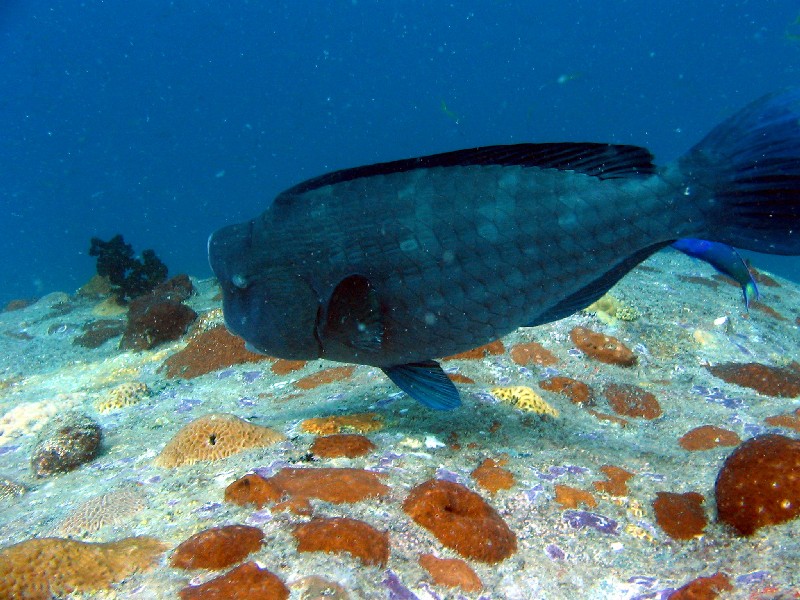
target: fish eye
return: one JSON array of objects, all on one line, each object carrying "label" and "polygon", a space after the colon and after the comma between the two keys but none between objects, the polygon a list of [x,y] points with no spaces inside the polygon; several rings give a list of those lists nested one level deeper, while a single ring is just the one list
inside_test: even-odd
[{"label": "fish eye", "polygon": [[234,286],[240,289],[245,289],[248,285],[248,280],[246,276],[240,273],[236,273],[231,277],[231,281]]}]

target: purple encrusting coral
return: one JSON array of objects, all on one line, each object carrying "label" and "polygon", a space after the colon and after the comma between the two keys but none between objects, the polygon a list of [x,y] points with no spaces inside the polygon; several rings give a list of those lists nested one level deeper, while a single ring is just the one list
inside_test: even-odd
[{"label": "purple encrusting coral", "polygon": [[193,398],[182,398],[178,403],[175,409],[177,413],[183,413],[192,411],[196,407],[202,404],[202,400]]},{"label": "purple encrusting coral", "polygon": [[548,544],[545,548],[545,553],[553,560],[562,560],[566,559],[566,555],[563,550],[554,544]]},{"label": "purple encrusting coral", "polygon": [[382,582],[389,592],[388,596],[390,600],[419,600],[419,597],[417,596],[402,583],[399,578],[391,569],[386,569],[385,576]]},{"label": "purple encrusting coral", "polygon": [[588,527],[596,530],[602,533],[614,535],[619,535],[619,525],[617,521],[599,514],[586,511],[576,510],[566,510],[561,518],[574,529],[582,529]]},{"label": "purple encrusting coral", "polygon": [[242,374],[242,379],[247,383],[252,383],[260,379],[263,375],[261,371],[247,371]]},{"label": "purple encrusting coral", "polygon": [[746,405],[745,401],[741,398],[727,396],[720,388],[714,387],[709,388],[695,384],[691,389],[691,393],[698,395],[703,396],[707,402],[718,404],[732,410],[740,408]]}]

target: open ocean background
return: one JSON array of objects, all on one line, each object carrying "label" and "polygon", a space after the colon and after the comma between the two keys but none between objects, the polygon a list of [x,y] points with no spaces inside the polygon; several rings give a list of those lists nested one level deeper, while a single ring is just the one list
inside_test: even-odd
[{"label": "open ocean background", "polygon": [[[210,276],[206,258],[206,237],[220,226],[254,217],[285,187],[328,170],[479,145],[537,141],[603,141],[647,146],[662,164],[677,157],[721,119],[762,94],[800,82],[800,6],[794,0],[720,2],[556,1],[516,2],[478,1],[224,2],[141,0],[135,2],[3,0],[0,11],[0,303],[59,290],[73,292],[95,272],[95,261],[88,255],[89,239],[122,233],[138,252],[152,247],[175,273]],[[800,281],[800,258],[755,257],[756,266]]]}]

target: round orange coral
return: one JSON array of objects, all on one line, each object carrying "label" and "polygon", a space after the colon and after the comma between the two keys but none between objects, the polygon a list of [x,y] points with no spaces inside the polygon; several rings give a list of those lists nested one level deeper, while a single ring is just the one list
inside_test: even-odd
[{"label": "round orange coral", "polygon": [[417,523],[430,531],[441,543],[457,552],[464,557],[488,563],[494,563],[504,560],[513,554],[517,548],[516,536],[497,512],[477,494],[457,483],[434,479],[424,483],[411,490],[403,505],[403,510]]}]

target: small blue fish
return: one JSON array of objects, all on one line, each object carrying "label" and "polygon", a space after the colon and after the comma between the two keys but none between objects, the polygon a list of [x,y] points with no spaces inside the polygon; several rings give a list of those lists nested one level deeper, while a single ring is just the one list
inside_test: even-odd
[{"label": "small blue fish", "polygon": [[432,357],[447,356],[492,341],[522,326],[535,326],[565,317],[597,300],[638,263],[676,240],[707,240],[721,245],[701,248],[689,241],[684,246],[725,271],[737,273],[738,265],[722,248],[732,246],[775,254],[800,255],[800,91],[794,89],[758,100],[721,124],[676,162],[657,169],[648,150],[633,146],[590,143],[522,144],[476,148],[337,171],[303,182],[280,194],[260,217],[216,231],[208,240],[209,262],[221,285],[226,326],[257,351],[288,359],[325,359],[378,366],[403,390],[430,408],[447,409],[460,405],[458,391]]},{"label": "small blue fish", "polygon": [[690,238],[678,240],[672,244],[673,247],[690,256],[707,262],[719,272],[735,280],[741,285],[746,309],[749,309],[751,301],[758,299],[759,295],[756,283],[746,263],[735,249],[725,244]]}]

